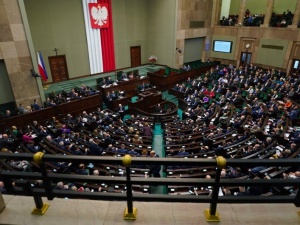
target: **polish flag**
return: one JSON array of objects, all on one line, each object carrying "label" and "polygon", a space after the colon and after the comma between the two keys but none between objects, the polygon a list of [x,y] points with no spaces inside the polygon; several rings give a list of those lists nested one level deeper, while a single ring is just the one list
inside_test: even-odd
[{"label": "polish flag", "polygon": [[47,81],[48,78],[47,73],[45,68],[43,59],[41,54],[42,53],[38,51],[37,54],[38,64],[38,68],[39,74],[45,82],[46,81]]},{"label": "polish flag", "polygon": [[[90,69],[90,74],[94,74],[111,71],[115,70],[115,63],[113,29],[112,11],[111,0],[82,0],[87,41]],[[94,29],[99,28],[101,29]]]}]

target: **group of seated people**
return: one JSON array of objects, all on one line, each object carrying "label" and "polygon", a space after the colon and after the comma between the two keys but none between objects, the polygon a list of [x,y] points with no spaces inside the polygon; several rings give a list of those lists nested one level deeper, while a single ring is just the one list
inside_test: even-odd
[{"label": "group of seated people", "polygon": [[220,25],[225,26],[234,26],[236,23],[238,18],[237,14],[236,16],[230,16],[226,18],[224,15],[220,21]]},{"label": "group of seated people", "polygon": [[106,87],[114,84],[116,82],[110,77],[112,76],[108,76],[108,77],[101,78],[101,80],[98,84],[103,87]]},{"label": "group of seated people", "polygon": [[[298,98],[300,89],[300,80],[296,74],[288,75],[279,70],[269,69],[265,70],[252,65],[236,68],[230,65],[223,68],[219,65],[196,79],[189,79],[181,84],[177,84],[174,89],[184,93],[187,108],[182,121],[175,121],[166,125],[166,150],[169,157],[215,157],[219,155],[229,158],[261,158],[280,159],[298,157],[299,153],[299,131],[291,126],[296,126],[299,116]],[[241,176],[247,175],[251,177],[266,178],[263,172],[264,167],[256,168],[233,168],[234,171],[242,171]],[[171,178],[177,170],[181,171],[180,177],[206,176],[204,172],[191,172],[187,167],[187,175],[183,175],[183,167],[170,169]],[[300,168],[287,168],[286,174],[272,172],[270,176],[285,178],[290,174],[292,178]],[[241,190],[231,190],[224,188],[224,193],[237,195],[252,194],[250,190],[241,187]],[[233,98],[238,97],[243,104],[234,104]],[[202,93],[207,90],[216,93],[212,95]],[[230,176],[230,171],[226,170],[224,178]],[[221,106],[220,111],[216,111],[216,105]],[[195,194],[193,189],[186,194]],[[196,97],[199,101],[194,105]],[[206,97],[208,102],[203,102]],[[196,187],[198,191],[201,187]]]},{"label": "group of seated people", "polygon": [[[120,157],[128,154],[137,157],[158,157],[152,149],[152,124],[155,119],[138,115],[136,116],[132,115],[127,121],[121,121],[119,113],[108,110],[101,110],[100,108],[95,111],[90,113],[84,112],[75,117],[69,114],[59,120],[54,117],[50,119],[45,123],[41,124],[36,121],[29,125],[23,128],[18,128],[14,126],[7,130],[7,134],[2,134],[0,141],[0,148],[1,152],[9,152],[13,153],[22,152],[22,148],[27,153],[35,153],[40,151],[52,154],[81,155],[104,156],[106,155]],[[80,164],[72,163],[54,162],[47,166],[52,172],[65,173],[72,173],[86,175],[95,173],[94,171],[100,170],[101,175],[108,175],[108,170],[104,173],[100,165]],[[9,167],[21,171],[38,171],[38,169],[28,161],[17,162],[6,160],[5,162]],[[161,168],[154,165],[135,165],[137,173],[139,169],[143,176],[147,177],[153,175],[157,177]],[[102,191],[106,191],[104,187]]]},{"label": "group of seated people", "polygon": [[24,107],[23,103],[19,103],[17,110],[11,112],[11,110],[6,110],[4,114],[3,113],[2,118],[8,118],[16,115],[29,113],[35,111],[43,109],[43,108],[52,107],[74,100],[89,96],[94,95],[99,93],[99,91],[89,87],[82,83],[81,87],[78,87],[72,88],[70,92],[62,91],[63,92],[57,94],[53,93],[49,94],[49,95],[44,102],[44,103],[40,104],[37,99],[34,99],[33,103],[29,106]]},{"label": "group of seated people", "polygon": [[127,73],[123,71],[121,71],[117,73],[117,80],[120,81],[126,81],[131,80],[135,78],[139,77],[138,71],[135,71],[135,74],[134,71],[129,72]]},{"label": "group of seated people", "polygon": [[185,63],[181,69],[183,71],[190,71],[191,69],[190,65],[185,65]]},{"label": "group of seated people", "polygon": [[272,16],[270,22],[270,26],[275,27],[287,27],[287,26],[292,24],[293,18],[294,16],[292,12],[288,9],[287,10],[287,11],[282,13],[281,15],[274,12],[273,11]]},{"label": "group of seated people", "polygon": [[[270,24],[271,27],[287,27],[287,26],[292,24],[293,18],[294,16],[292,12],[288,9],[281,14],[277,14],[273,12],[271,17]],[[244,17],[243,24],[239,24],[245,26],[259,26],[264,23],[264,15],[259,14],[255,15],[256,14],[251,13],[249,9],[246,9]],[[224,15],[220,21],[221,26],[233,26],[237,23],[238,19],[238,15],[233,15],[235,16],[228,16],[227,19]]]},{"label": "group of seated people", "polygon": [[[28,106],[24,107],[23,104],[24,103],[20,103],[18,107],[18,114],[24,114],[29,113],[33,111],[39,110],[43,108],[38,102],[37,99],[34,99],[34,102],[30,105],[32,106]],[[6,116],[4,117],[9,117],[11,116],[10,113],[6,113]],[[49,102],[50,104],[50,100],[49,98]],[[55,104],[54,102],[51,103]],[[7,112],[10,110],[5,111]]]},{"label": "group of seated people", "polygon": [[[219,155],[228,158],[260,158],[281,159],[298,157],[300,144],[300,131],[294,127],[298,122],[299,112],[297,98],[300,81],[296,73],[288,75],[279,70],[257,68],[253,64],[236,68],[232,65],[224,66],[216,66],[206,73],[195,78],[190,78],[182,84],[176,84],[174,90],[184,93],[188,113],[182,121],[177,117],[171,122],[164,124],[164,137],[166,149],[166,155],[170,157],[189,157],[214,158]],[[110,155],[121,156],[128,153],[134,156],[147,156],[152,148],[152,129],[148,123],[149,118],[141,116],[131,116],[129,120],[121,121],[117,112],[99,110],[89,113],[85,112],[75,117],[68,115],[59,122],[54,118],[45,126],[37,126],[37,138],[55,146],[56,151],[60,150],[66,154],[97,155],[95,156]],[[270,168],[262,167],[249,168],[245,167],[230,167],[221,172],[222,178],[235,178],[243,176],[258,179],[280,178],[285,179],[294,179],[298,177],[299,168],[290,167],[283,171],[262,172]],[[208,175],[214,177],[215,171],[205,168],[183,166],[168,168],[171,177],[200,177],[204,178]],[[30,152],[47,150],[43,147],[34,147],[40,145],[28,130],[22,134],[22,142],[26,144]],[[249,188],[242,187],[238,190],[225,187],[223,189],[224,194],[232,194],[236,195],[265,193],[263,191],[254,191]],[[64,165],[54,165],[61,166],[61,171],[75,172],[83,167],[78,165]],[[189,187],[193,194],[202,194],[201,187]],[[201,99],[195,107],[191,102],[192,95]],[[240,98],[243,104],[235,104],[234,100],[236,96]],[[267,187],[268,192],[276,192]],[[204,96],[209,100],[204,102]],[[212,91],[216,95],[209,95]],[[188,175],[183,173],[188,170]],[[226,99],[221,102],[222,98]],[[4,135],[6,139],[8,135]]]},{"label": "group of seated people", "polygon": [[245,26],[261,26],[259,25],[263,24],[264,20],[264,15],[259,15],[261,14],[254,15],[256,14],[251,13],[249,9],[247,9],[245,13],[243,24]]}]

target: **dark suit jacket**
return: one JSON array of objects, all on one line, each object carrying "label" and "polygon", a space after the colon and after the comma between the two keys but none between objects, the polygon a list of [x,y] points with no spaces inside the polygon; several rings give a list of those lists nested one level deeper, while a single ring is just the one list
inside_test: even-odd
[{"label": "dark suit jacket", "polygon": [[102,155],[102,150],[97,144],[93,143],[91,143],[89,147],[90,154],[93,155]]}]

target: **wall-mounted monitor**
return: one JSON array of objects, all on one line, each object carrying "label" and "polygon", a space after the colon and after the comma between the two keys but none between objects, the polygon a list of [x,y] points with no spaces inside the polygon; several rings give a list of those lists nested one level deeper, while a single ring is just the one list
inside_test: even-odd
[{"label": "wall-mounted monitor", "polygon": [[213,51],[218,52],[227,53],[231,53],[232,47],[232,41],[226,41],[218,40],[214,40],[213,45]]}]

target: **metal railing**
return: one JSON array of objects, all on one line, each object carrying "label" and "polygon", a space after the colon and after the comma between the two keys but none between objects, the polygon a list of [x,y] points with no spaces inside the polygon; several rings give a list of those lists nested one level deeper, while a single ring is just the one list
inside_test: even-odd
[{"label": "metal railing", "polygon": [[[284,159],[280,160],[258,159],[250,159],[246,160],[238,159],[226,159],[222,157],[218,157],[215,159],[200,159],[170,158],[132,157],[126,154],[123,158],[112,157],[108,157],[56,155],[51,155],[40,153],[33,154],[21,154],[0,153],[0,159],[11,160],[22,160],[33,161],[38,164],[40,168],[40,172],[24,172],[8,171],[2,170],[0,174],[0,178],[4,183],[8,194],[33,196],[35,201],[36,207],[33,212],[36,214],[44,214],[49,205],[43,203],[41,197],[47,197],[49,201],[57,197],[61,197],[76,198],[98,200],[110,200],[127,201],[127,207],[124,213],[124,219],[135,220],[137,209],[133,207],[133,201],[180,202],[210,203],[210,208],[205,211],[206,221],[220,221],[217,211],[217,203],[293,203],[296,207],[300,207],[300,192],[293,196],[285,195],[259,196],[218,196],[219,188],[223,186],[263,186],[267,187],[276,186],[298,186],[300,183],[300,179],[220,179],[220,175],[223,168],[227,166],[237,167],[276,166],[299,167],[300,159]],[[214,179],[188,178],[175,179],[165,178],[151,178],[131,177],[130,168],[132,164],[137,165],[196,166],[206,167],[216,166],[216,174]],[[63,162],[82,163],[105,164],[118,164],[126,167],[126,177],[92,176],[68,174],[47,173],[44,162]],[[212,186],[212,192],[210,196],[194,195],[174,195],[152,194],[144,194],[132,193],[132,185],[178,185],[201,186]],[[126,193],[80,192],[55,189],[53,184],[59,181],[92,183],[121,184],[125,184],[127,189]],[[34,180],[43,180],[43,188],[32,187],[30,182]]]}]

